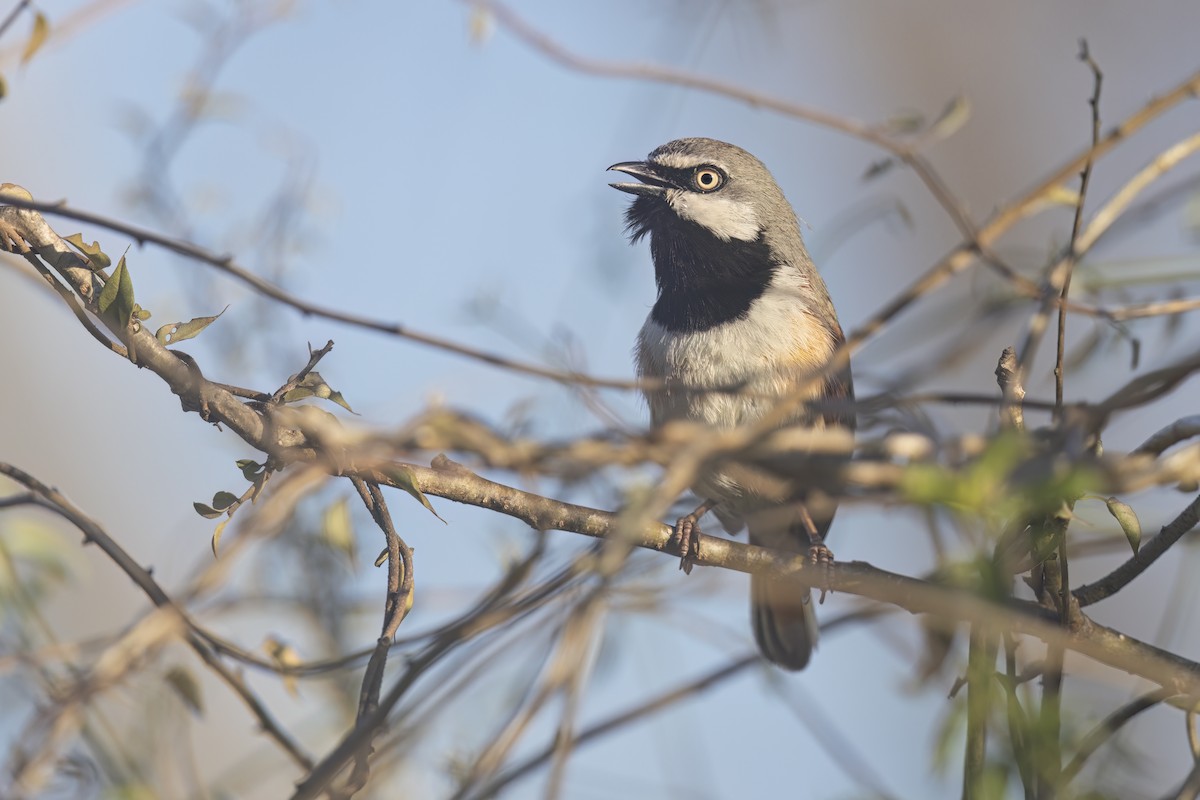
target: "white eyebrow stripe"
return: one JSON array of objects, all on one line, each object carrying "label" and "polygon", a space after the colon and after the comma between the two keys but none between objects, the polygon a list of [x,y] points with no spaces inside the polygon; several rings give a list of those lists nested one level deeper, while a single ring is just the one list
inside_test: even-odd
[{"label": "white eyebrow stripe", "polygon": [[717,162],[698,158],[694,155],[679,153],[672,153],[668,152],[655,157],[653,162],[667,168],[682,169],[687,169],[699,166],[702,164],[710,164],[720,167],[726,172],[729,172],[724,166]]}]

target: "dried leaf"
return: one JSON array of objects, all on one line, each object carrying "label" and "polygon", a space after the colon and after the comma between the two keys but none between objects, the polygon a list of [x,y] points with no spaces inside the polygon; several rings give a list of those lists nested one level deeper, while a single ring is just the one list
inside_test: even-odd
[{"label": "dried leaf", "polygon": [[1133,509],[1127,504],[1114,497],[1109,497],[1106,501],[1106,506],[1110,514],[1117,520],[1129,543],[1134,554],[1138,553],[1142,536],[1142,531],[1139,519]]},{"label": "dried leaf", "polygon": [[218,546],[224,529],[230,520],[230,517],[220,522],[214,531],[211,541],[211,547],[214,557],[218,557]]},{"label": "dried leaf", "polygon": [[34,17],[33,29],[22,53],[21,60],[22,65],[28,63],[31,59],[44,44],[49,34],[50,27],[47,19],[43,13],[39,12]]},{"label": "dried leaf", "polygon": [[[272,660],[279,666],[285,668],[294,667],[302,663],[298,653],[288,644],[274,637],[267,637],[263,644],[263,649]],[[299,696],[296,677],[291,674],[282,674],[281,679],[285,689],[295,698]]]},{"label": "dried leaf", "polygon": [[190,671],[182,667],[177,666],[171,668],[164,677],[167,683],[194,714],[198,716],[203,716],[203,703],[200,685]]},{"label": "dried leaf", "polygon": [[469,18],[469,37],[473,44],[478,45],[484,44],[490,38],[493,28],[493,21],[491,13],[485,8],[481,6],[474,6]]},{"label": "dried leaf", "polygon": [[1078,205],[1080,201],[1080,196],[1079,192],[1061,184],[1058,184],[1048,189],[1044,194],[1042,198],[1042,202],[1052,205],[1061,205],[1070,207],[1074,207]]}]

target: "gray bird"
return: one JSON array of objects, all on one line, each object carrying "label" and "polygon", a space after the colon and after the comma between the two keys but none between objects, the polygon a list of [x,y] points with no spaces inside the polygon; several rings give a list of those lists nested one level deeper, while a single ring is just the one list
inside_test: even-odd
[{"label": "gray bird", "polygon": [[[796,215],[766,167],[755,156],[731,144],[707,138],[685,138],[657,147],[645,161],[618,163],[609,168],[637,178],[639,183],[612,183],[612,187],[636,196],[626,213],[627,229],[634,244],[648,235],[659,295],[639,334],[635,356],[640,376],[665,379],[668,389],[646,392],[653,427],[675,420],[692,420],[723,430],[752,423],[772,407],[776,398],[792,394],[799,380],[821,367],[844,338],[830,297],[803,244]],[[802,486],[776,480],[750,467],[728,465],[701,475],[692,488],[706,503],[677,523],[676,536],[685,561],[699,546],[697,519],[711,508],[730,534],[748,526],[751,543],[796,552],[808,551],[816,561],[830,558],[822,543],[833,517],[833,503],[810,503],[811,493]],[[809,591],[758,574],[751,578],[753,631],[760,651],[771,663],[797,671],[809,662],[818,630]],[[812,398],[840,400],[818,415],[800,409],[791,423],[813,427],[836,425],[854,428],[852,379],[848,366],[813,389]],[[687,391],[680,388],[741,387],[740,393]]]}]

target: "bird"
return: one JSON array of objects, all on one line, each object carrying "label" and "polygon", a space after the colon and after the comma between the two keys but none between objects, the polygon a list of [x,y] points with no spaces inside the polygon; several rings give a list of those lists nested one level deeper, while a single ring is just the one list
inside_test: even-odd
[{"label": "bird", "polygon": [[[638,179],[609,185],[634,197],[625,214],[626,231],[633,245],[648,237],[658,295],[637,337],[634,353],[640,378],[660,381],[661,389],[644,389],[653,429],[676,420],[688,420],[722,431],[754,423],[804,382],[813,385],[808,400],[825,401],[816,413],[800,407],[786,424],[814,428],[835,426],[854,430],[852,374],[848,363],[817,381],[811,379],[845,340],[831,298],[805,247],[797,215],[765,165],[741,147],[711,138],[680,138],[657,147],[644,160],[615,163],[609,169]],[[824,543],[837,504],[793,480],[782,484],[764,471],[725,463],[698,475],[691,488],[705,502],[675,525],[674,534],[688,572],[700,544],[698,519],[711,509],[730,535],[747,526],[751,543],[792,552],[807,552],[814,563],[829,564],[832,557]],[[787,670],[801,670],[809,663],[818,633],[810,590],[788,581],[757,574],[751,576],[752,629],[760,653],[769,661]],[[738,387],[740,391],[697,391],[716,387]]]}]

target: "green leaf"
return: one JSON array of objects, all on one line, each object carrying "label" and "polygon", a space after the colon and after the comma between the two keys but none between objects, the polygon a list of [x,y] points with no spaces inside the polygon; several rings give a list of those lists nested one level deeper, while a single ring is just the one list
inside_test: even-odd
[{"label": "green leaf", "polygon": [[97,300],[98,308],[101,316],[115,330],[124,330],[128,325],[134,309],[134,292],[131,278],[123,256],[119,261],[116,269],[106,283]]},{"label": "green leaf", "polygon": [[44,44],[49,34],[49,24],[47,19],[43,13],[39,12],[35,15],[32,31],[23,51],[21,58],[21,64],[23,65],[29,61]]},{"label": "green leaf", "polygon": [[328,399],[342,407],[351,413],[356,414],[343,397],[341,393],[337,391],[332,391],[329,396]]},{"label": "green leaf", "polygon": [[1117,520],[1129,543],[1134,554],[1138,553],[1142,536],[1142,531],[1139,519],[1133,509],[1127,504],[1114,497],[1108,497],[1105,502],[1109,513]]},{"label": "green leaf", "polygon": [[224,491],[219,491],[214,494],[212,504],[214,508],[223,511],[238,502],[238,497],[230,492]]},{"label": "green leaf", "polygon": [[155,335],[159,342],[165,346],[173,344],[196,336],[220,317],[229,308],[227,307],[216,315],[195,318],[183,323],[172,323],[161,327],[156,331]]},{"label": "green leaf", "polygon": [[971,108],[969,99],[962,95],[958,95],[951,99],[938,118],[931,126],[929,132],[930,137],[936,141],[945,139],[957,132],[970,118]]},{"label": "green leaf", "polygon": [[885,121],[884,126],[889,134],[898,136],[909,135],[917,132],[925,125],[926,119],[920,111],[907,109],[895,112]]},{"label": "green leaf", "polygon": [[7,88],[7,83],[1,74],[0,77],[0,100],[7,96],[8,93]]},{"label": "green leaf", "polygon": [[416,484],[415,476],[409,468],[401,465],[386,471],[385,474],[392,478],[398,488],[402,489],[420,502],[424,508],[444,523],[446,521],[438,515],[427,498]]},{"label": "green leaf", "polygon": [[327,384],[319,373],[314,371],[307,374],[301,382],[284,394],[283,399],[285,404],[309,397],[316,397],[329,400],[337,404],[351,413],[355,413],[339,391],[334,390]]},{"label": "green leaf", "polygon": [[200,685],[195,679],[191,672],[182,667],[177,666],[172,668],[165,674],[165,680],[188,708],[197,716],[203,716],[203,703]]},{"label": "green leaf", "polygon": [[283,401],[285,404],[294,402],[305,398],[314,396],[316,392],[306,387],[295,387],[284,394]]},{"label": "green leaf", "polygon": [[322,519],[321,540],[334,551],[345,553],[353,566],[357,560],[356,539],[347,498],[344,497],[332,503],[325,511]]},{"label": "green leaf", "polygon": [[218,557],[218,546],[224,529],[230,520],[230,517],[220,522],[214,531],[211,541],[211,547],[214,557]]},{"label": "green leaf", "polygon": [[193,506],[197,513],[206,518],[212,519],[220,516],[225,512],[214,509],[207,505],[194,501]]},{"label": "green leaf", "polygon": [[864,181],[875,179],[885,174],[897,165],[895,159],[890,158],[886,158],[874,162],[868,166],[862,177]]},{"label": "green leaf", "polygon": [[240,469],[245,479],[252,482],[256,480],[260,472],[264,469],[263,465],[251,459],[241,459],[236,462],[236,466]]},{"label": "green leaf", "polygon": [[81,232],[64,238],[66,241],[82,253],[89,261],[93,270],[106,269],[111,266],[111,260],[101,249],[97,241],[89,245],[83,241]]}]

